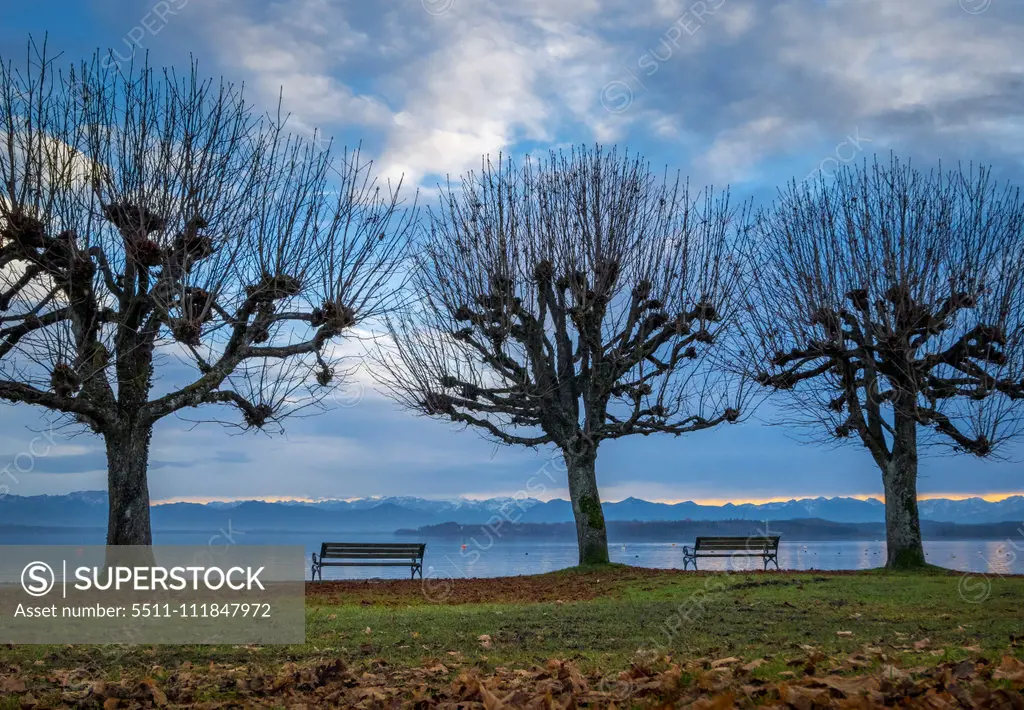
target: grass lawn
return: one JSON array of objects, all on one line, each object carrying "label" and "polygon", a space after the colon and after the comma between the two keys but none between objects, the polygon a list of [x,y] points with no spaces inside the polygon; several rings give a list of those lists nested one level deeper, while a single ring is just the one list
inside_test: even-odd
[{"label": "grass lawn", "polygon": [[8,646],[0,652],[0,708],[72,706],[135,707],[151,705],[307,707],[362,706],[538,707],[683,706],[689,703],[786,704],[793,707],[864,706],[907,695],[927,707],[960,706],[1024,707],[1024,577],[992,577],[982,589],[980,579],[938,570],[917,573],[855,572],[698,573],[611,566],[497,580],[407,581],[326,582],[307,585],[307,644],[299,646]]}]

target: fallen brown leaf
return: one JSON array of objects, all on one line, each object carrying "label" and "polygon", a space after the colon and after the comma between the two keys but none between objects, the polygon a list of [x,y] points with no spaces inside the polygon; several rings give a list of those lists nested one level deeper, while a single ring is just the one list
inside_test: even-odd
[{"label": "fallen brown leaf", "polygon": [[992,678],[995,680],[1007,680],[1016,685],[1024,685],[1024,662],[1012,656],[1007,655],[1002,658],[1000,666],[994,672]]},{"label": "fallen brown leaf", "polygon": [[730,692],[710,697],[702,697],[697,700],[688,706],[692,710],[729,710],[735,707],[735,695]]},{"label": "fallen brown leaf", "polygon": [[886,679],[895,682],[899,682],[910,678],[910,674],[903,670],[891,665],[883,665],[880,670],[881,676]]},{"label": "fallen brown leaf", "polygon": [[504,710],[505,706],[504,702],[491,692],[482,682],[478,682],[478,691],[485,708],[485,710]]},{"label": "fallen brown leaf", "polygon": [[741,659],[734,657],[726,657],[728,658],[717,659],[711,663],[711,668],[714,669],[734,664],[739,663]]},{"label": "fallen brown leaf", "polygon": [[827,675],[816,679],[816,684],[820,684],[836,692],[845,698],[851,698],[866,694],[871,690],[877,690],[878,683],[876,679],[863,677],[849,677],[833,675]]},{"label": "fallen brown leaf", "polygon": [[814,689],[802,686],[796,686],[785,683],[781,683],[778,688],[780,698],[797,710],[811,710],[822,707],[828,707],[829,690],[823,689]]},{"label": "fallen brown leaf", "polygon": [[11,678],[6,678],[0,681],[0,692],[6,692],[13,693],[24,692],[26,689],[26,683],[20,678],[13,677]]}]

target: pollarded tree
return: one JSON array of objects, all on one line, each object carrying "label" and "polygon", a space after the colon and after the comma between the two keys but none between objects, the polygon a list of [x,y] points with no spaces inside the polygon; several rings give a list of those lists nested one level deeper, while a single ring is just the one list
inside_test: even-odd
[{"label": "pollarded tree", "polygon": [[[411,214],[403,212],[394,193],[377,187],[357,153],[336,162],[328,150],[285,133],[283,121],[255,115],[238,88],[199,79],[194,68],[183,77],[147,68],[120,73],[102,55],[60,74],[32,45],[25,72],[3,61],[0,76],[0,399],[45,407],[103,437],[106,446],[110,503],[107,542],[113,545],[151,543],[147,463],[154,423],[186,408],[217,404],[237,407],[244,428],[266,428],[300,407],[318,402],[336,377],[329,342],[385,306]],[[158,370],[165,372],[159,390],[153,384]]]},{"label": "pollarded tree", "polygon": [[804,412],[803,423],[824,424],[828,438],[841,441],[851,436],[868,449],[882,474],[886,506],[887,565],[894,568],[924,565],[917,501],[918,454],[923,444],[945,444],[983,458],[1017,430],[1024,384],[1021,380],[1021,348],[1024,331],[1024,209],[1016,189],[999,187],[986,169],[922,173],[893,157],[890,164],[843,168],[832,181],[790,186],[761,219],[750,295],[752,368],[762,384],[791,394],[791,411]]},{"label": "pollarded tree", "polygon": [[475,427],[499,443],[534,447],[554,443],[564,456],[582,563],[608,562],[606,531],[594,465],[601,442],[633,435],[680,434],[739,420],[744,392],[710,357],[734,328],[740,272],[731,237],[742,232],[745,214],[730,209],[727,196],[693,200],[679,180],[657,179],[642,159],[596,148],[556,154],[518,167],[511,161],[484,162],[481,173],[466,175],[460,186],[443,188],[438,209],[432,211],[410,275],[415,305],[391,323],[395,347],[382,356],[387,386],[400,403],[424,414]]}]

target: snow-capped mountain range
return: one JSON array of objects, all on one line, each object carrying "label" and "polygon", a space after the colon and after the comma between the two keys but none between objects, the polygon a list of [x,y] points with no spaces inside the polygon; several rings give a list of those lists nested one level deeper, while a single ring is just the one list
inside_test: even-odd
[{"label": "snow-capped mountain range", "polygon": [[[239,529],[390,531],[444,523],[485,524],[502,516],[509,522],[538,523],[559,523],[573,520],[569,501],[559,499],[544,501],[529,498],[457,499],[436,500],[412,497],[386,497],[352,500],[328,499],[313,501],[176,503],[154,504],[152,511],[154,529],[171,530],[214,529],[228,519]],[[777,521],[815,518],[841,523],[884,522],[884,505],[877,499],[831,498],[820,497],[759,504],[704,505],[692,502],[669,504],[632,498],[603,504],[608,521],[763,520]],[[0,526],[83,527],[103,527],[106,522],[106,492],[86,491],[63,495],[22,497],[11,495],[0,498]],[[963,500],[932,499],[919,502],[922,520],[970,524],[1024,521],[1024,496],[1014,496],[994,503],[977,497]]]}]

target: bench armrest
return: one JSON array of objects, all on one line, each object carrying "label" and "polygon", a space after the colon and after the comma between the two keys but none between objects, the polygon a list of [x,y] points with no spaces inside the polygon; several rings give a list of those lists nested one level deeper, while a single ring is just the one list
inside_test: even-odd
[{"label": "bench armrest", "polygon": [[692,554],[693,554],[689,546],[683,546],[682,550],[684,555],[688,556]]},{"label": "bench armrest", "polygon": [[312,561],[313,565],[317,565],[318,563],[317,557],[317,553],[313,551],[312,556]]}]

